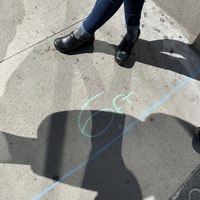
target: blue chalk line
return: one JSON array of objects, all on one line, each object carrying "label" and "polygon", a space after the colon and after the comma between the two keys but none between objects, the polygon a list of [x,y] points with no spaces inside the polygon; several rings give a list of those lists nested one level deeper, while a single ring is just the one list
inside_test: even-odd
[{"label": "blue chalk line", "polygon": [[129,130],[135,125],[146,117],[148,114],[159,106],[163,104],[177,91],[189,82],[196,76],[200,73],[200,67],[198,70],[194,72],[191,76],[191,78],[189,77],[184,80],[177,86],[168,94],[161,99],[156,103],[151,106],[136,120],[132,123],[125,129],[124,129],[122,133],[118,135],[115,139],[106,145],[104,146],[92,156],[88,159],[76,167],[65,174],[56,182],[52,184],[44,190],[39,194],[32,199],[34,200],[38,200],[42,198],[45,195],[52,190],[57,186],[65,179],[76,172],[83,168],[90,162],[95,159],[102,153],[105,151],[111,146],[119,139],[125,134],[126,134],[128,130]]}]

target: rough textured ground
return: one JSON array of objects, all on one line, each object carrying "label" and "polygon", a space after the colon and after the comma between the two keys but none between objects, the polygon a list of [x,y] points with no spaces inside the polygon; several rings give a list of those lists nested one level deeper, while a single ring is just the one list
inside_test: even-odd
[{"label": "rough textured ground", "polygon": [[[125,33],[123,11],[123,6],[114,17],[96,32],[96,40],[93,46],[81,50],[69,56],[62,54],[55,50],[53,43],[55,38],[73,31],[92,9],[94,1],[73,1],[53,0],[41,1],[3,0],[0,5],[1,16],[0,21],[1,44],[0,53],[0,157],[0,199],[15,200],[40,199],[59,200],[123,200],[151,199],[162,200],[173,198],[182,199],[188,199],[189,193],[193,186],[189,183],[186,190],[183,183],[187,184],[191,177],[198,184],[194,186],[200,188],[198,168],[200,161],[200,146],[194,135],[194,128],[200,125],[200,77],[197,72],[200,72],[200,59],[187,45],[189,36],[179,25],[150,0],[145,3],[142,15],[140,39],[134,49],[129,61],[124,68],[116,64],[113,57],[116,47]],[[195,169],[196,173],[192,174]]]}]

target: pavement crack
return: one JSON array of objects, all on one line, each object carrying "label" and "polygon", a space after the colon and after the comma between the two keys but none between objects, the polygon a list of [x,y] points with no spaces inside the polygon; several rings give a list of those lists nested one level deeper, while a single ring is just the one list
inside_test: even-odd
[{"label": "pavement crack", "polygon": [[57,32],[56,32],[49,36],[43,39],[28,47],[24,49],[23,49],[20,51],[4,59],[0,61],[0,64],[3,63],[3,62],[8,60],[23,52],[24,52],[29,49],[39,44],[52,37],[53,37],[58,34],[68,29],[84,20],[85,18],[83,19],[78,21],[63,29]]}]

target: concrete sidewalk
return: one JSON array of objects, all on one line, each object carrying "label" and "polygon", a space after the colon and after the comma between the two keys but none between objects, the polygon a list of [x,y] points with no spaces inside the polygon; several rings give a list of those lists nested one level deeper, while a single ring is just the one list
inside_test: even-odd
[{"label": "concrete sidewalk", "polygon": [[193,188],[200,188],[199,166],[200,162],[200,144],[194,136],[194,128],[200,124],[200,59],[187,45],[189,36],[178,24],[165,13],[151,0],[147,1],[144,6],[141,24],[141,34],[140,39],[136,45],[129,61],[125,67],[118,66],[113,59],[116,45],[118,45],[125,32],[123,12],[123,6],[113,18],[97,31],[94,46],[80,50],[72,55],[64,55],[55,50],[53,43],[55,38],[73,31],[92,9],[95,1],[74,1],[52,0],[43,1],[2,0],[0,8],[1,15],[0,21],[1,43],[0,56],[0,171],[0,199],[15,200],[39,199],[60,200],[142,200],[189,199],[189,192],[192,200],[199,198],[197,190],[193,192]]}]

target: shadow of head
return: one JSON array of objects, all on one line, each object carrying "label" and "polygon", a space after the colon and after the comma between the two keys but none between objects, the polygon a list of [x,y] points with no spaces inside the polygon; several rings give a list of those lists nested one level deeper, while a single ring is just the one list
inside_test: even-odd
[{"label": "shadow of head", "polygon": [[[192,137],[194,137],[194,125],[174,117],[163,114],[154,114],[148,117],[144,122],[140,121],[128,130],[127,127],[136,121],[134,117],[127,115],[108,112],[101,112],[93,110],[83,111],[70,111],[55,113],[45,118],[40,125],[38,129],[38,139],[20,137],[5,133],[1,133],[1,141],[5,144],[1,147],[2,155],[8,155],[0,162],[31,165],[33,171],[38,174],[56,180],[60,179],[61,182],[99,192],[97,199],[108,199],[115,197],[114,199],[141,199],[142,196],[139,184],[134,175],[134,166],[127,168],[125,163],[129,161],[133,155],[134,151],[133,146],[140,148],[146,145],[152,148],[152,145],[160,147],[160,151],[166,151],[175,144],[180,148],[184,148],[189,134]],[[73,171],[77,173],[65,173],[77,168],[77,166],[83,166],[78,169]],[[122,144],[123,135],[126,138]],[[65,174],[65,179],[60,178]],[[81,119],[79,113],[82,112]]]}]

